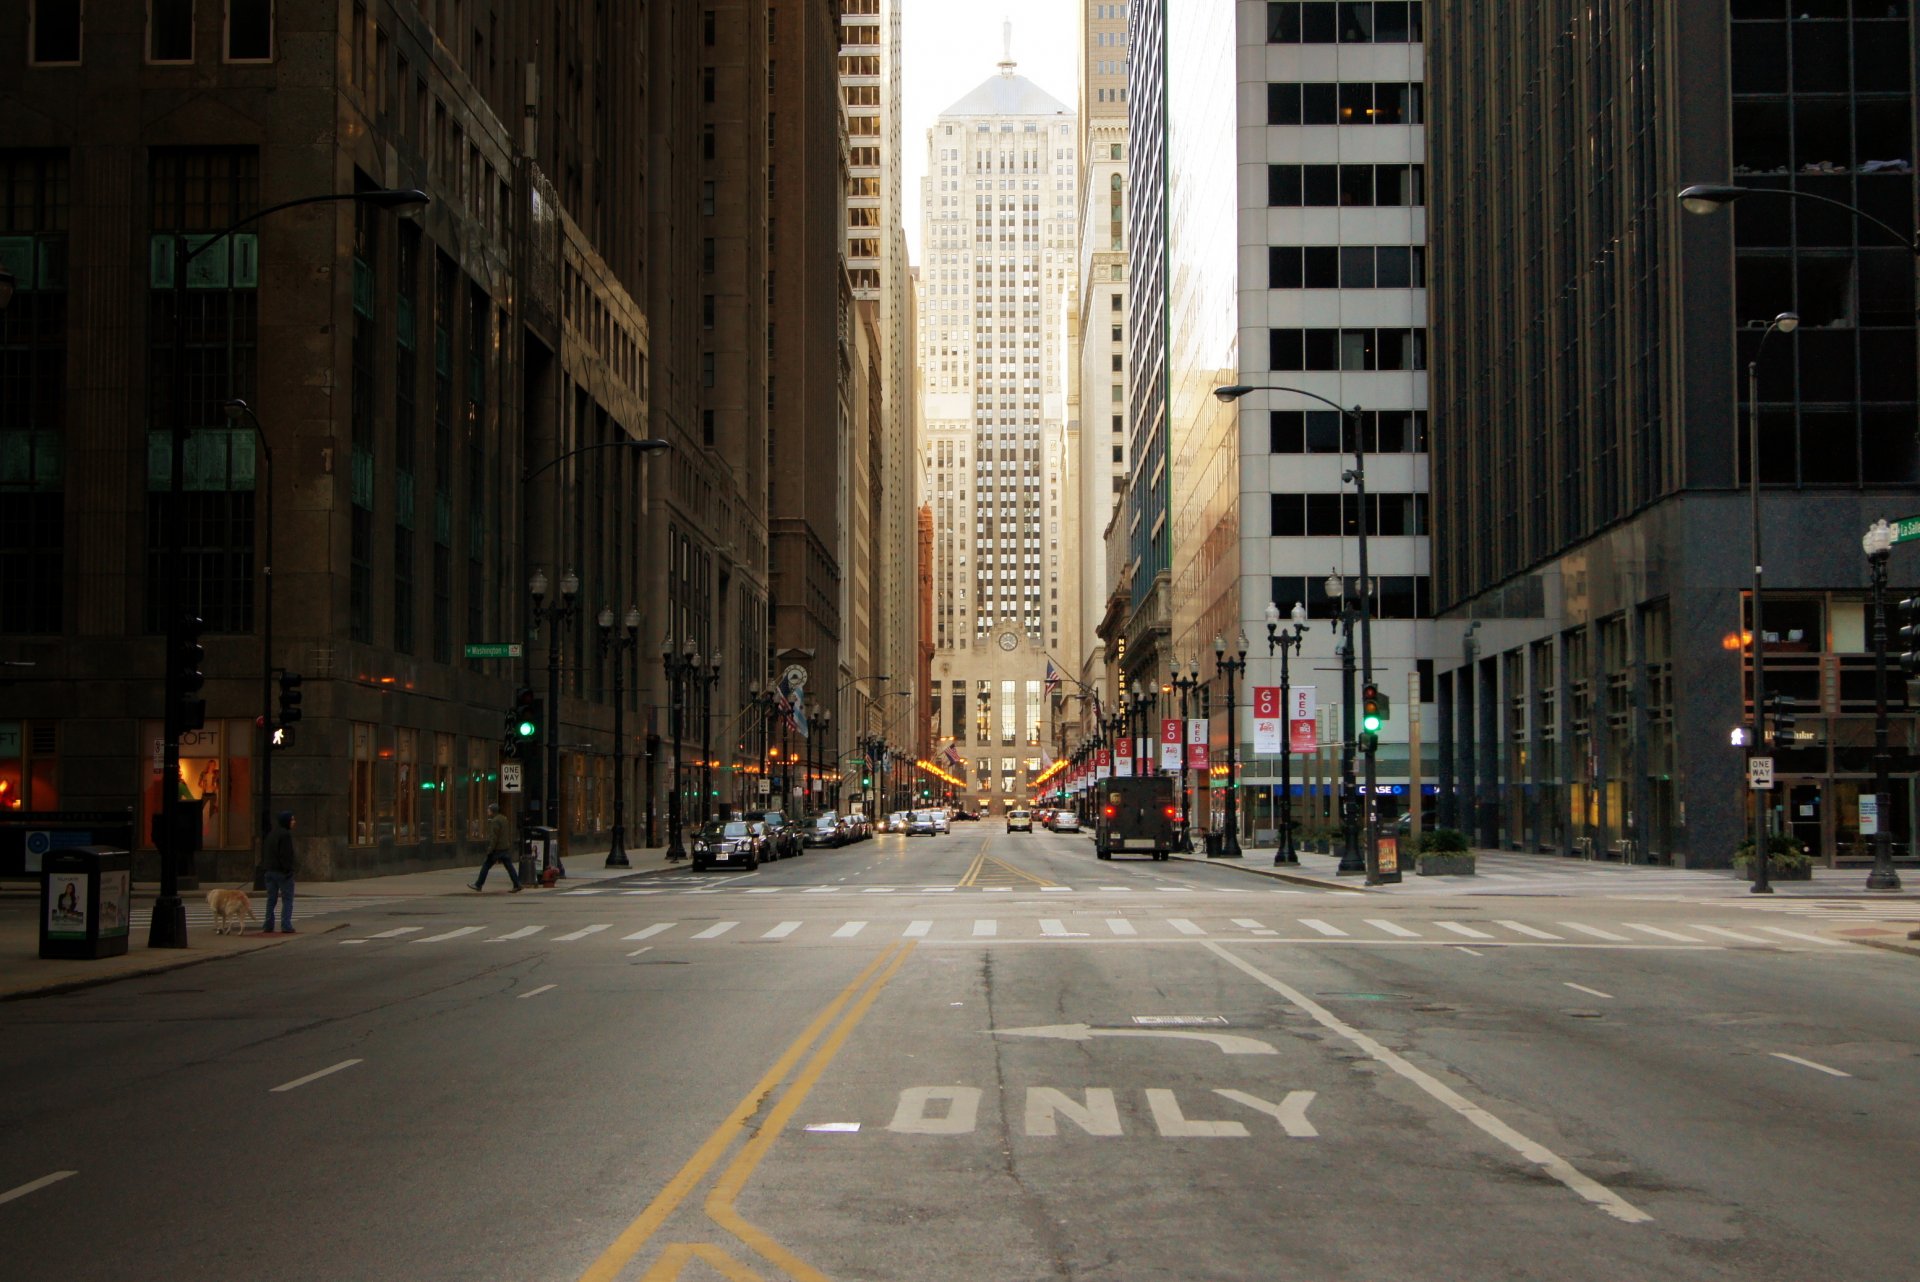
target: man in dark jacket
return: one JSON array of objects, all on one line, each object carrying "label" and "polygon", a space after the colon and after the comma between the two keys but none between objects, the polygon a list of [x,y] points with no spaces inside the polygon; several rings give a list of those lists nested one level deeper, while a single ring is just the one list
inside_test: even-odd
[{"label": "man in dark jacket", "polygon": [[469,883],[471,890],[482,891],[489,870],[497,862],[504,867],[512,883],[512,893],[518,893],[522,888],[514,863],[513,839],[509,822],[496,803],[488,805],[488,817],[485,829],[486,848],[484,861],[475,882]]},{"label": "man in dark jacket", "polygon": [[[295,879],[295,852],[292,834],[294,816],[292,810],[283,810],[276,816],[276,823],[266,840],[263,852],[267,897],[262,933],[267,935],[296,933],[292,925]],[[284,901],[279,931],[274,930],[275,905]]]}]

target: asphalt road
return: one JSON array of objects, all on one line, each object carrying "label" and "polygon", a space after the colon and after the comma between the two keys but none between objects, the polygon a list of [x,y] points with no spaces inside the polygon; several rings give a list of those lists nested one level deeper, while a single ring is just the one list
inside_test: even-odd
[{"label": "asphalt road", "polygon": [[8,1279],[1023,1279],[1876,1279],[1912,1276],[1919,1053],[1912,958],[1837,943],[1814,907],[1626,898],[1432,896],[1411,885],[1366,895],[1306,889],[1204,864],[1096,861],[1085,838],[968,824],[941,838],[886,837],[737,874],[672,872],[565,892],[384,902],[317,920],[299,940],[228,962],[0,1008],[0,1225]]}]

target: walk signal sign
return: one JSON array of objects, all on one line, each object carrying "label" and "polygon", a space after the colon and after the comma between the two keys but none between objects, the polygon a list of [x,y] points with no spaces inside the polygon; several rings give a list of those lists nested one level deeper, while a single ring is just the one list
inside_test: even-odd
[{"label": "walk signal sign", "polygon": [[1899,601],[1895,607],[1899,625],[1896,632],[1896,660],[1905,675],[1909,677],[1920,676],[1920,597],[1911,597]]}]

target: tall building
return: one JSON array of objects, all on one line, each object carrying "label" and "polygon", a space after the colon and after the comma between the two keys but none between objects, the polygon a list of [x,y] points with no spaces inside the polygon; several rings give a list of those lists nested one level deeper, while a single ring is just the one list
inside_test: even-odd
[{"label": "tall building", "polygon": [[1027,797],[1027,782],[1045,768],[1056,700],[1044,686],[1049,657],[1063,639],[1062,606],[1074,611],[1072,566],[1061,546],[1063,488],[1069,472],[1065,436],[1067,363],[1063,303],[1074,273],[1076,130],[1073,110],[1015,72],[1009,32],[1007,54],[993,76],[940,114],[928,134],[928,167],[922,190],[923,225],[919,312],[928,486],[935,517],[933,703],[941,740],[968,764],[974,802],[985,807]]},{"label": "tall building", "polygon": [[[1338,679],[1313,674],[1334,665],[1336,601],[1324,584],[1336,575],[1358,593],[1358,533],[1369,532],[1373,676],[1399,710],[1380,737],[1379,781],[1401,795],[1429,772],[1410,759],[1410,722],[1431,694],[1427,519],[1424,146],[1420,3],[1180,5],[1176,23],[1168,0],[1135,0],[1130,8],[1127,346],[1130,478],[1124,507],[1126,556],[1107,629],[1126,678],[1164,693],[1177,666],[1208,679],[1214,761],[1226,756],[1225,687],[1215,676],[1216,639],[1230,653],[1245,636],[1249,661],[1242,687],[1279,684],[1279,660],[1266,655],[1265,609],[1303,605],[1313,624],[1294,672],[1335,727],[1343,698]],[[1237,740],[1247,831],[1274,828],[1280,761],[1253,753],[1243,692]],[[1254,392],[1225,405],[1212,394],[1224,382],[1299,389]],[[1357,450],[1364,455],[1368,495],[1364,508],[1347,477]],[[1361,409],[1357,433],[1341,413],[1314,398]],[[1200,820],[1216,823],[1222,777]]]},{"label": "tall building", "polygon": [[[1674,194],[1690,182],[1724,182],[1836,200],[1866,209],[1905,237],[1916,224],[1914,26],[1908,3],[1760,0],[1710,5],[1654,0],[1603,24],[1569,0],[1530,6],[1468,0],[1431,25],[1434,326],[1436,605],[1457,624],[1438,666],[1446,816],[1485,846],[1564,853],[1583,847],[1694,866],[1726,866],[1748,830],[1753,797],[1767,801],[1772,825],[1826,860],[1866,857],[1860,798],[1873,792],[1873,629],[1860,536],[1875,519],[1909,513],[1917,479],[1915,290],[1911,250],[1843,210],[1782,196],[1749,196],[1711,218],[1684,214]],[[1763,564],[1766,686],[1797,702],[1798,726],[1772,749],[1773,791],[1753,794],[1729,732],[1751,720],[1751,576]],[[1914,717],[1895,680],[1891,804],[1878,816],[1904,854],[1913,842]],[[1761,556],[1749,549],[1749,415],[1758,409]],[[1896,596],[1915,573],[1898,548],[1891,561]],[[1769,321],[1790,310],[1800,327],[1760,340]],[[1758,406],[1748,400],[1748,365],[1757,360]]]}]

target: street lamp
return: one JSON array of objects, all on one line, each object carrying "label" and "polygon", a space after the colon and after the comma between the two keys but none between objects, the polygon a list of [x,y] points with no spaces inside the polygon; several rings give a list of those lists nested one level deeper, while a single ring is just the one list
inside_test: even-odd
[{"label": "street lamp", "polygon": [[1247,640],[1242,633],[1237,639],[1237,658],[1228,658],[1224,642],[1217,634],[1213,639],[1216,658],[1216,674],[1224,673],[1227,684],[1226,729],[1228,779],[1225,803],[1225,832],[1220,851],[1220,858],[1241,858],[1243,853],[1239,842],[1237,792],[1237,727],[1235,686],[1236,678],[1246,667]]},{"label": "street lamp", "polygon": [[552,630],[548,636],[547,697],[545,712],[538,729],[543,745],[542,816],[545,827],[558,830],[559,825],[558,795],[559,781],[560,662],[562,642],[567,626],[576,616],[580,581],[574,570],[568,569],[561,578],[558,597],[550,605],[546,604],[551,585],[544,568],[537,568],[529,578],[528,589],[532,604],[531,614],[537,624],[552,623]]},{"label": "street lamp", "polygon": [[666,856],[670,862],[687,858],[682,839],[682,771],[684,754],[685,726],[689,689],[699,669],[699,659],[694,640],[686,639],[683,651],[677,651],[669,638],[663,638],[660,648],[663,671],[666,680],[674,763],[668,796],[669,843]]},{"label": "street lamp", "polygon": [[274,507],[273,454],[260,421],[245,400],[233,397],[222,405],[230,421],[244,421],[252,428],[265,465],[263,486],[264,504],[261,672],[261,728],[259,761],[260,789],[260,854],[256,863],[254,889],[265,890],[264,846],[272,827],[272,767],[274,752],[274,713],[272,691],[273,604],[274,600]]},{"label": "street lamp", "polygon": [[[225,246],[233,234],[278,212],[321,203],[358,202],[389,211],[427,205],[428,195],[418,190],[377,189],[300,197],[270,205],[241,218],[189,248],[187,234],[174,233],[172,240],[170,399],[169,420],[169,478],[161,541],[165,550],[162,577],[166,599],[166,669],[163,686],[165,703],[161,769],[161,825],[156,841],[161,867],[161,887],[153,906],[148,947],[187,948],[186,907],[179,893],[180,866],[198,843],[189,833],[179,785],[179,738],[189,730],[184,713],[188,692],[182,683],[185,674],[174,661],[177,646],[196,639],[198,629],[188,596],[184,508],[186,447],[188,434],[185,342],[188,265],[215,245]],[[0,307],[10,302],[17,285],[9,273],[0,283]]]},{"label": "street lamp", "polygon": [[1803,190],[1788,188],[1753,188],[1724,184],[1690,184],[1676,194],[1686,212],[1697,215],[1712,215],[1745,196],[1772,196],[1823,204],[1845,210],[1861,220],[1882,230],[1920,257],[1920,235],[1904,233],[1856,206],[1834,198]]},{"label": "street lamp", "polygon": [[1190,853],[1192,848],[1190,827],[1191,823],[1188,790],[1189,779],[1186,741],[1191,710],[1191,701],[1200,684],[1198,660],[1192,662],[1190,670],[1183,676],[1181,662],[1176,658],[1171,665],[1172,684],[1180,693],[1180,740],[1177,770],[1181,809],[1182,849]]},{"label": "street lamp", "polygon": [[[1759,437],[1760,405],[1758,383],[1759,358],[1773,332],[1792,333],[1800,323],[1797,314],[1783,311],[1765,326],[1748,366],[1748,462],[1751,530],[1750,541],[1752,570],[1751,591],[1751,644],[1753,717],[1747,753],[1749,763],[1756,757],[1770,755],[1765,733],[1765,705],[1762,536],[1761,521]],[[1768,840],[1768,808],[1758,791],[1749,786],[1752,795],[1755,875],[1751,891],[1756,894],[1771,894]]]},{"label": "street lamp", "polygon": [[1873,866],[1867,882],[1868,890],[1901,890],[1901,881],[1892,864],[1889,824],[1889,720],[1887,686],[1887,662],[1886,593],[1889,557],[1895,541],[1892,527],[1882,518],[1867,530],[1862,542],[1872,576],[1874,608],[1873,644],[1875,656],[1875,773],[1876,823]]},{"label": "street lamp", "polygon": [[611,654],[613,664],[614,736],[614,810],[610,846],[605,867],[631,867],[625,847],[624,808],[625,783],[624,766],[624,718],[625,688],[624,677],[628,654],[635,648],[640,622],[638,606],[627,609],[620,634],[614,632],[614,615],[611,607],[603,607],[597,618],[600,648],[603,654]]},{"label": "street lamp", "polygon": [[1356,732],[1354,628],[1356,613],[1346,591],[1345,579],[1336,571],[1330,573],[1324,584],[1325,595],[1337,601],[1337,614],[1331,625],[1341,638],[1336,647],[1341,660],[1342,690],[1342,739],[1340,817],[1342,833],[1342,851],[1337,873],[1342,875],[1365,874],[1367,866],[1359,841],[1359,800],[1356,792],[1354,766]]},{"label": "street lamp", "polygon": [[1280,820],[1281,836],[1274,860],[1275,865],[1299,864],[1293,837],[1291,770],[1291,746],[1290,653],[1301,649],[1307,629],[1307,612],[1303,603],[1295,602],[1291,609],[1288,628],[1280,629],[1280,609],[1271,600],[1264,611],[1270,659],[1277,649],[1281,660],[1281,676],[1280,681],[1282,774]]}]

